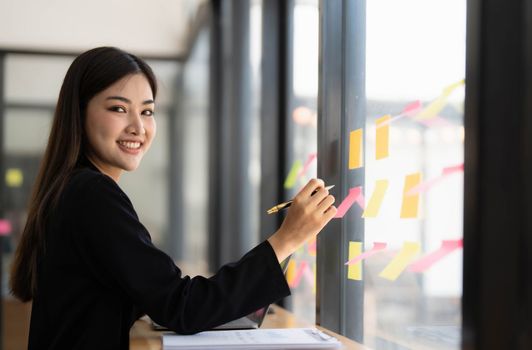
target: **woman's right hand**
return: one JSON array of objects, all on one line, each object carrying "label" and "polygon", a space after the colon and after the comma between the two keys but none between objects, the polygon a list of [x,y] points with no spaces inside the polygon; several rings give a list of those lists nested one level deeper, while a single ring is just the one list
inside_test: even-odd
[{"label": "woman's right hand", "polygon": [[[268,240],[275,252],[280,263],[307,241],[318,234],[327,223],[335,216],[337,209],[333,204],[335,200],[324,187],[324,182],[320,179],[311,179],[295,197],[289,209],[286,217],[278,231],[271,236]],[[312,193],[316,190],[317,191],[313,196]]]}]

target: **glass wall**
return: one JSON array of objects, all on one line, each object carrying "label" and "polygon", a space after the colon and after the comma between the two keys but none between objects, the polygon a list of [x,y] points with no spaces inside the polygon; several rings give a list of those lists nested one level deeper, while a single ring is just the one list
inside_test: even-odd
[{"label": "glass wall", "polygon": [[[463,117],[465,65],[465,1],[432,0],[407,1],[367,0],[366,27],[366,83],[367,109],[363,163],[365,174],[365,185],[358,205],[364,206],[365,242],[350,242],[350,259],[356,258],[350,266],[349,279],[363,280],[365,293],[364,314],[365,344],[378,349],[460,349],[462,277],[462,237],[464,136]],[[363,264],[363,274],[357,274]]]},{"label": "glass wall", "polygon": [[208,134],[208,122],[209,104],[208,99],[209,87],[209,33],[207,29],[203,29],[199,34],[189,58],[183,68],[183,80],[181,98],[176,102],[180,105],[177,107],[182,123],[178,124],[185,130],[178,133],[183,137],[182,141],[176,140],[176,146],[180,145],[185,148],[180,151],[183,156],[183,191],[184,195],[183,206],[183,212],[184,258],[186,273],[193,274],[207,273],[207,261],[208,245],[207,238],[208,172],[208,152],[206,138]]},{"label": "glass wall", "polygon": [[[250,43],[249,48],[249,53],[251,72],[250,76],[251,96],[251,117],[250,143],[251,147],[250,152],[249,171],[249,179],[251,186],[251,194],[250,221],[252,241],[253,245],[259,243],[260,231],[260,216],[266,214],[260,212],[260,195],[261,169],[261,144],[260,121],[261,91],[261,69],[260,65],[262,52],[262,0],[253,0],[250,4],[250,10],[249,39]],[[274,232],[270,232],[266,234],[271,234]]]},{"label": "glass wall", "polygon": [[[294,163],[284,183],[285,189],[292,189],[293,194],[297,193],[311,178],[317,178],[317,105],[318,83],[318,36],[319,24],[318,1],[298,0],[294,3],[293,16],[293,74],[292,107],[293,135],[292,148]],[[311,240],[293,254],[287,269],[287,279],[292,291],[293,299],[292,311],[299,317],[309,322],[315,322],[315,298],[316,244],[315,240]]]}]

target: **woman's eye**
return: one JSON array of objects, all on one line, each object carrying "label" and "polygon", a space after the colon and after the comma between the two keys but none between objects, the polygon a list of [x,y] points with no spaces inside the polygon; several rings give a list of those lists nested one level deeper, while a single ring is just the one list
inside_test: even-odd
[{"label": "woman's eye", "polygon": [[147,116],[153,116],[154,112],[151,110],[145,110],[144,112],[143,110],[143,114]]},{"label": "woman's eye", "polygon": [[115,107],[111,107],[110,110],[115,112],[119,112],[121,113],[125,112],[125,109],[123,107],[119,106],[113,106]]}]

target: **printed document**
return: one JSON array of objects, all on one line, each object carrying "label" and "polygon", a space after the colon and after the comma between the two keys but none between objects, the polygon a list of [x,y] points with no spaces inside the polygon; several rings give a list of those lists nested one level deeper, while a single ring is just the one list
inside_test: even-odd
[{"label": "printed document", "polygon": [[168,350],[207,349],[262,349],[266,350],[271,349],[331,349],[340,347],[341,343],[337,339],[322,332],[314,328],[286,328],[282,329],[263,329],[220,331],[207,331],[192,335],[163,334],[163,349]]}]

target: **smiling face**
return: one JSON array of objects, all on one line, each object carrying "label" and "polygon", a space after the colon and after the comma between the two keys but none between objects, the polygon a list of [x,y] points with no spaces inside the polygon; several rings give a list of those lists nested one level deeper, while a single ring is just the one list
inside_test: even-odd
[{"label": "smiling face", "polygon": [[149,82],[143,74],[135,74],[126,76],[93,97],[87,105],[84,130],[86,135],[88,144],[87,157],[97,168],[117,181],[124,170],[129,171],[135,170],[139,165],[143,156],[147,151],[156,132],[156,124],[153,116],[154,108],[153,94]]}]

